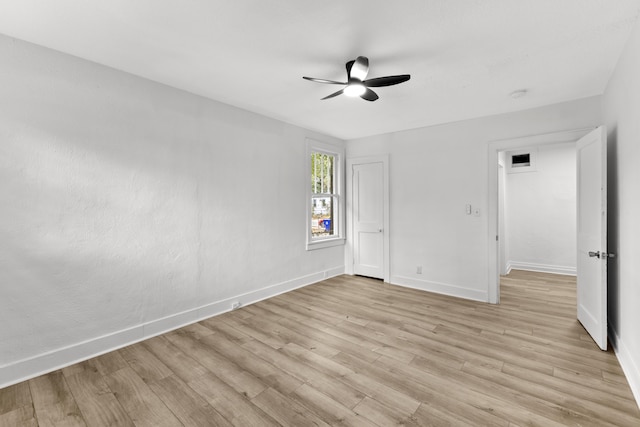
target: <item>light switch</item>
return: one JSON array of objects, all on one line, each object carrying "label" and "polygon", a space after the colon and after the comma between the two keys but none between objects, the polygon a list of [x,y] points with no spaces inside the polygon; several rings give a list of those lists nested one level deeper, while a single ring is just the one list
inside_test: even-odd
[{"label": "light switch", "polygon": [[472,211],[472,207],[471,204],[466,204],[466,213],[467,215],[471,215]]}]

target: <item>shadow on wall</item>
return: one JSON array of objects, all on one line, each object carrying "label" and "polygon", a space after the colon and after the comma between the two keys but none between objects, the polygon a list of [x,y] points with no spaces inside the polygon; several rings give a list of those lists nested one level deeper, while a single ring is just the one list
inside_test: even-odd
[{"label": "shadow on wall", "polygon": [[[608,235],[607,252],[616,254],[619,254],[619,193],[618,178],[617,155],[617,127],[611,127],[608,129],[607,142],[607,230]],[[608,322],[615,330],[619,330],[619,257],[608,260],[607,269],[608,293]],[[616,339],[614,335],[609,333],[610,340]]]}]

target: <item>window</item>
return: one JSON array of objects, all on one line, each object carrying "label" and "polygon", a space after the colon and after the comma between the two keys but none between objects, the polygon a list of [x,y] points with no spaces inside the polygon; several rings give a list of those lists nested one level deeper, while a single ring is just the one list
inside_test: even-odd
[{"label": "window", "polygon": [[344,243],[342,228],[343,205],[341,196],[342,170],[342,157],[341,150],[337,147],[312,141],[308,141],[307,159],[309,166],[307,208],[307,221],[308,226],[307,237],[307,249],[315,249]]}]

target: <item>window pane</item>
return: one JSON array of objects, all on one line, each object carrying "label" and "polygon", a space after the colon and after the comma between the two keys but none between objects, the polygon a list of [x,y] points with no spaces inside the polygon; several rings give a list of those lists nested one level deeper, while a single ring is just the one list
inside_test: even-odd
[{"label": "window pane", "polygon": [[311,190],[313,194],[318,193],[318,185],[319,181],[318,176],[318,154],[316,153],[312,153],[311,158]]},{"label": "window pane", "polygon": [[321,153],[312,153],[311,158],[311,188],[313,194],[334,194],[334,170],[335,156]]},{"label": "window pane", "polygon": [[334,235],[334,211],[335,205],[333,197],[312,197],[311,204],[312,202],[312,214],[311,223],[312,237],[330,236]]},{"label": "window pane", "polygon": [[326,161],[325,159],[326,169],[326,176],[325,180],[326,188],[326,193],[332,194],[334,193],[333,184],[333,174],[334,156],[326,155]]}]

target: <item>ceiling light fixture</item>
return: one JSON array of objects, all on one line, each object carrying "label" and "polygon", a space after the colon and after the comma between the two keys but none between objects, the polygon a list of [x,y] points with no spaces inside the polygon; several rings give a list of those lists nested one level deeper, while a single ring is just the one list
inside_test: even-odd
[{"label": "ceiling light fixture", "polygon": [[352,97],[358,97],[362,95],[366,92],[366,89],[362,82],[357,81],[347,84],[349,85],[345,88],[343,93],[347,96]]}]

